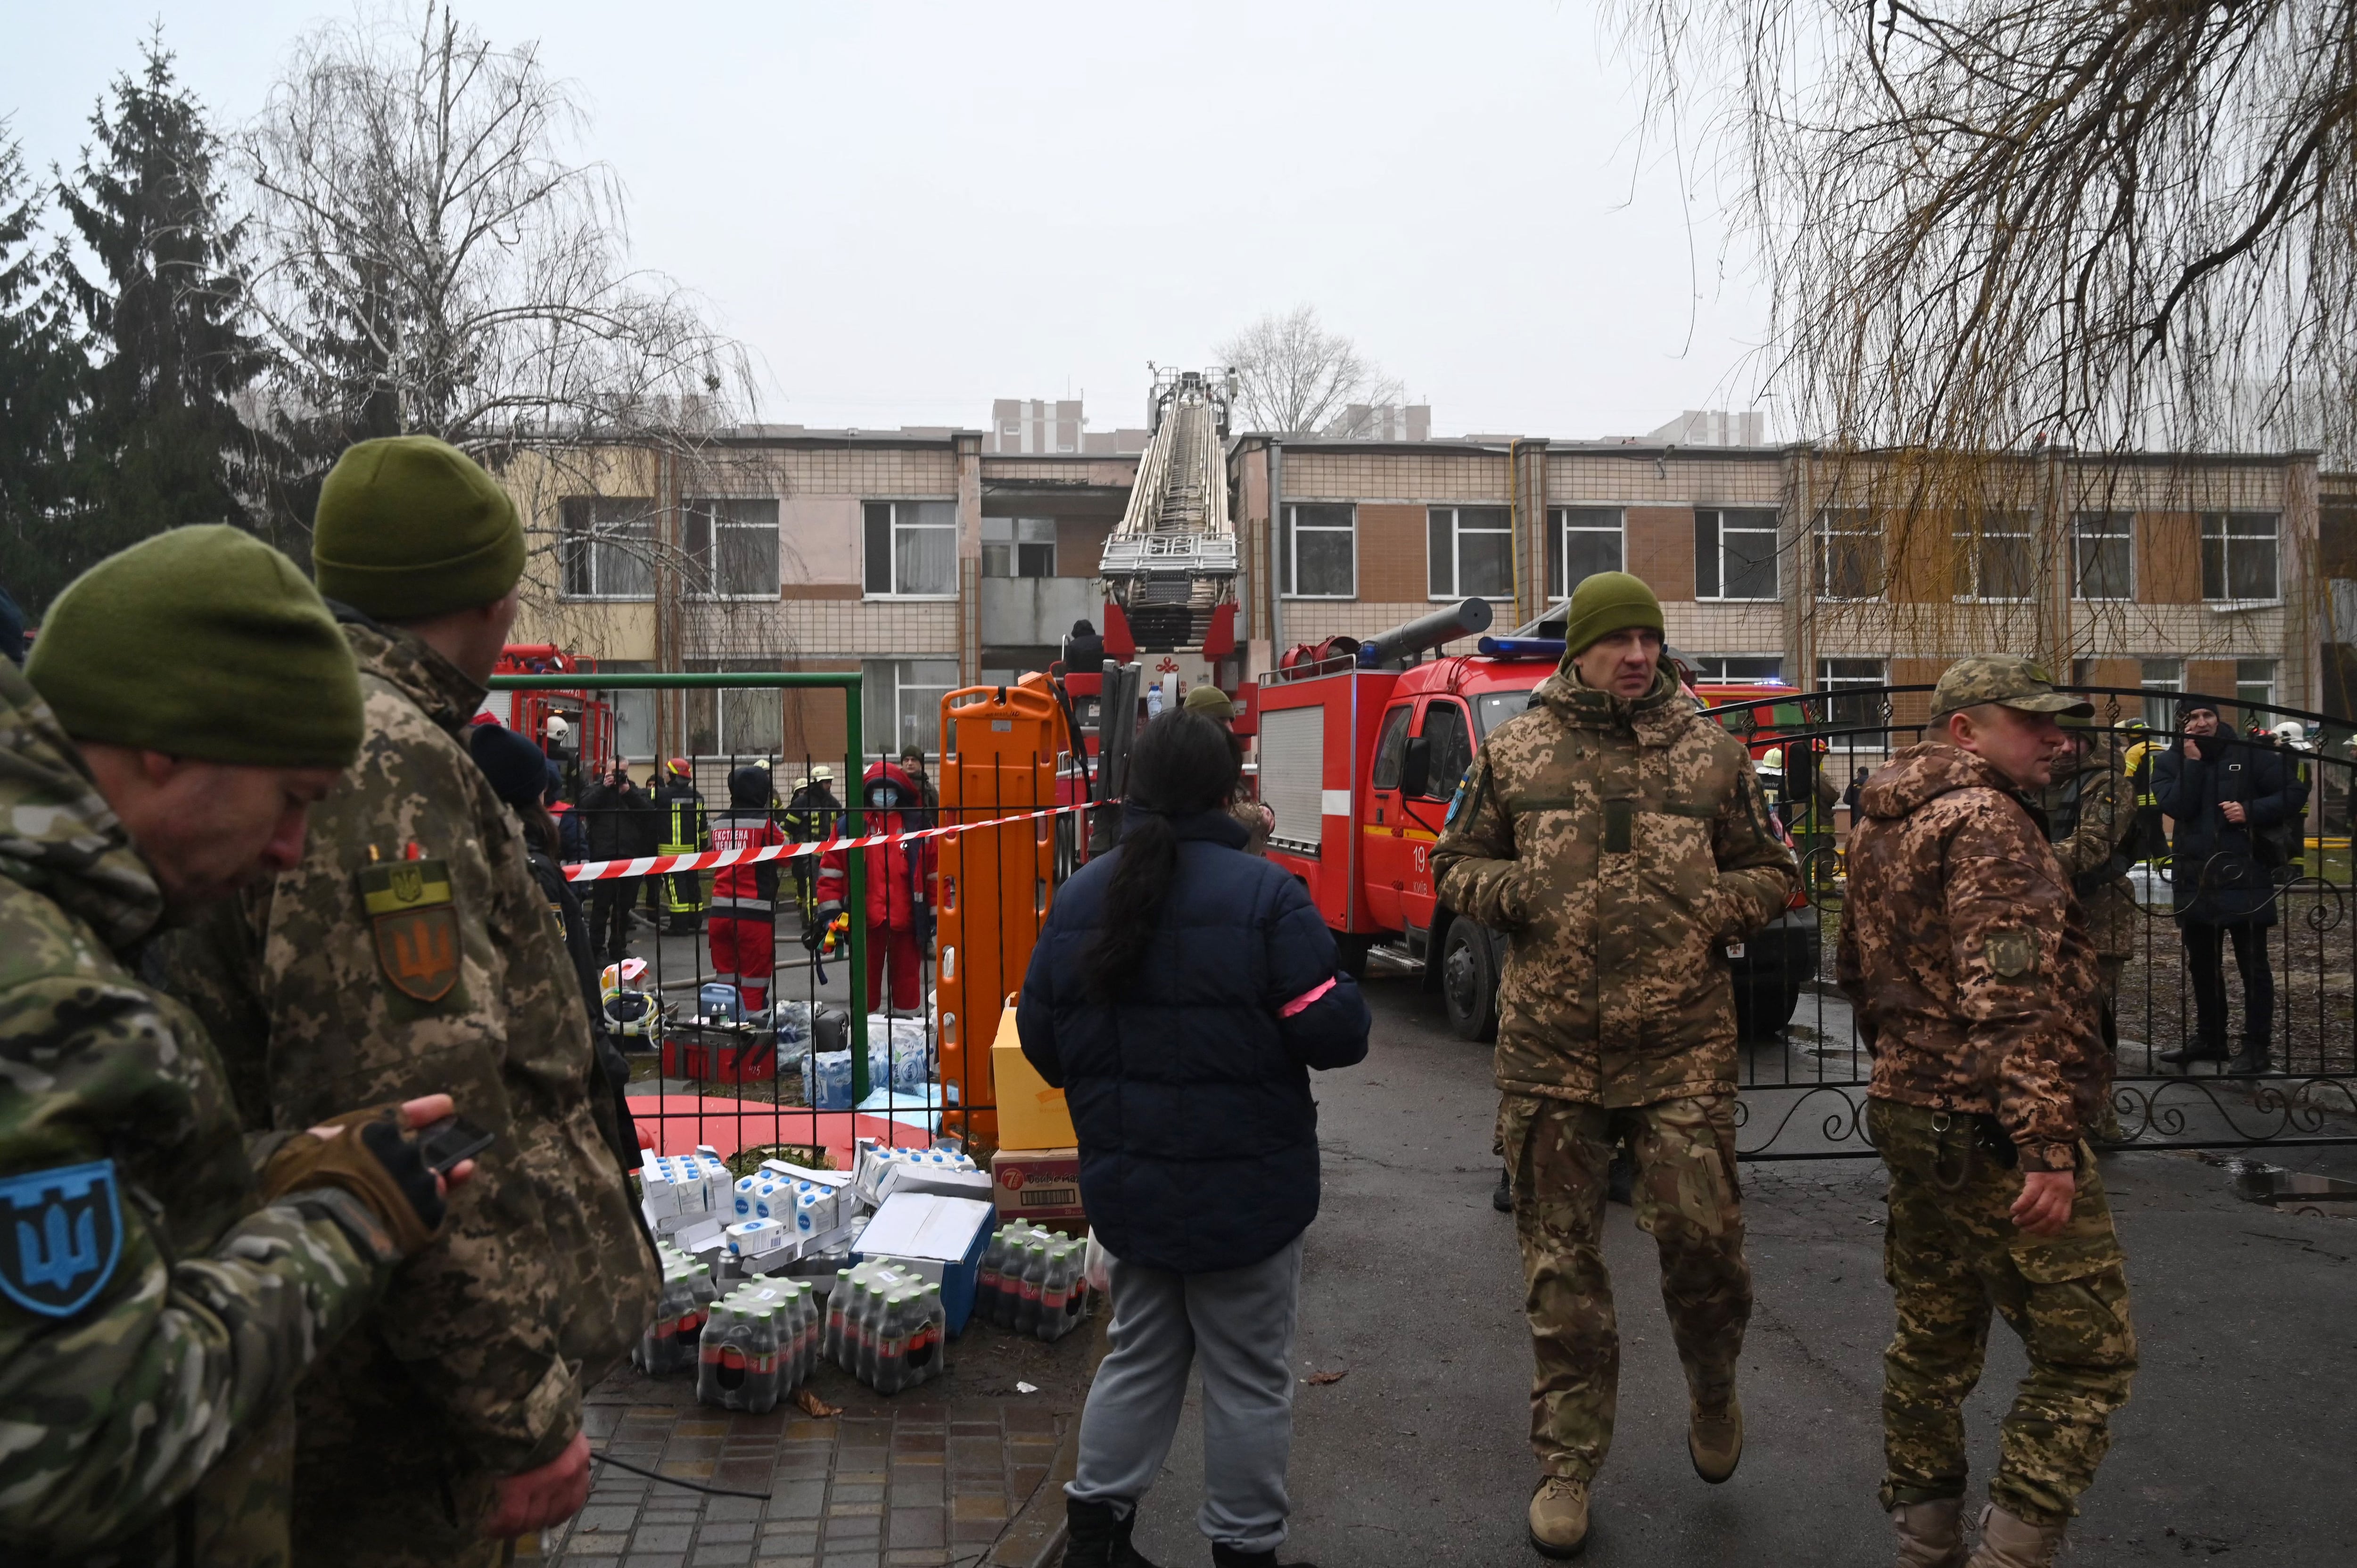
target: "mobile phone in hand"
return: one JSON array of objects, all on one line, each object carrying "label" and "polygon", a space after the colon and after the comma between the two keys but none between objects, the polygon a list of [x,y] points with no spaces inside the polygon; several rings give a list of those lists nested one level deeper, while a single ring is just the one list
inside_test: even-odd
[{"label": "mobile phone in hand", "polygon": [[418,1131],[423,1156],[428,1166],[445,1177],[460,1163],[476,1155],[496,1141],[496,1135],[454,1114],[437,1121]]}]

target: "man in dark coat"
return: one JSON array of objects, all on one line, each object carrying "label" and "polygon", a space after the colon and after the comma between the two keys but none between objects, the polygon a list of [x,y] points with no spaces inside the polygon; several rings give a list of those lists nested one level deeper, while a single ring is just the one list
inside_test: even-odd
[{"label": "man in dark coat", "polygon": [[[587,859],[601,860],[633,857],[641,854],[641,817],[651,804],[619,763],[604,777],[583,791],[572,814],[584,822]],[[629,934],[629,912],[637,898],[640,877],[615,877],[597,881],[591,891],[588,938],[591,952],[609,962],[625,957]]]},{"label": "man in dark coat", "polygon": [[2294,813],[2289,769],[2277,748],[2242,739],[2222,725],[2216,708],[2197,700],[2182,713],[2183,737],[2154,765],[2154,794],[2160,810],[2174,821],[2172,896],[2196,1004],[2196,1037],[2180,1048],[2160,1053],[2160,1060],[2176,1064],[2227,1059],[2227,998],[2222,973],[2222,944],[2231,938],[2244,992],[2243,1049],[2227,1069],[2239,1075],[2267,1072],[2275,997],[2265,931],[2277,921],[2276,887],[2267,857],[2274,851],[2266,832]]}]

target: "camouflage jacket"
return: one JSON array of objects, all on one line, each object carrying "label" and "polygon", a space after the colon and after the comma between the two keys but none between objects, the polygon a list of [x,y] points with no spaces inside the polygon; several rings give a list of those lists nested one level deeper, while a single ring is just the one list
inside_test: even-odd
[{"label": "camouflage jacket", "polygon": [[447,1090],[462,1114],[496,1136],[469,1183],[454,1195],[443,1236],[403,1269],[383,1305],[307,1387],[300,1405],[305,1464],[349,1466],[357,1484],[381,1447],[445,1455],[468,1483],[459,1511],[489,1508],[487,1477],[525,1471],[555,1457],[578,1429],[583,1390],[619,1363],[652,1314],[656,1270],[616,1157],[600,1136],[590,1102],[591,1036],[579,984],[530,871],[521,831],[457,738],[484,693],[422,641],[397,630],[346,624],[361,674],[367,730],[359,759],[340,788],[315,810],[305,862],[173,942],[166,972],[200,1015],[234,1023],[242,1046],[229,1065],[249,1127],[303,1127],[333,1108]]},{"label": "camouflage jacket", "polygon": [[2048,816],[2057,861],[2077,892],[2098,957],[2125,960],[2135,952],[2137,913],[2131,886],[2125,875],[2102,875],[2116,852],[2133,841],[2136,807],[2133,789],[2111,737],[2096,733],[2089,751],[2041,794],[2040,804]]},{"label": "camouflage jacket", "polygon": [[1997,1117],[2029,1169],[2072,1169],[2083,1122],[2095,1114],[2108,1088],[2108,1060],[2098,1036],[2095,956],[2084,918],[2032,807],[1985,760],[1936,741],[1906,748],[1869,779],[1861,793],[1862,823],[1853,831],[1846,854],[1848,886],[1840,925],[1836,975],[1874,1054],[1871,1095],[1907,1104]]},{"label": "camouflage jacket", "polygon": [[1566,667],[1540,684],[1527,711],[1491,732],[1459,789],[1431,860],[1448,908],[1511,936],[1500,992],[1495,1077],[1503,1090],[1613,1105],[1636,1105],[1734,1088],[1736,1029],[1725,949],[1776,918],[1799,884],[1792,856],[1770,827],[1760,785],[1742,744],[1702,715],[1665,671],[1644,697],[1628,703],[1582,686]]},{"label": "camouflage jacket", "polygon": [[135,980],[124,955],[146,937],[162,914],[158,887],[49,711],[13,667],[0,660],[0,1539],[6,1562],[157,1564],[177,1561],[176,1507],[194,1505],[204,1474],[279,1407],[313,1358],[357,1320],[390,1278],[393,1252],[359,1247],[327,1195],[302,1195],[261,1207],[224,1073],[211,1044],[188,1011]]}]

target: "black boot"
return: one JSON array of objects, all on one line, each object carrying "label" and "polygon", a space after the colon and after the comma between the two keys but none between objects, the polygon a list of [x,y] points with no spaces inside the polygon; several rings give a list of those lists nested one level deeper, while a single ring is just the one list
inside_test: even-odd
[{"label": "black boot", "polygon": [[[1212,1549],[1213,1568],[1280,1568],[1275,1552],[1247,1553],[1224,1544],[1214,1542]],[[1303,1563],[1285,1563],[1281,1568],[1315,1568],[1314,1564]]]},{"label": "black boot", "polygon": [[1500,1176],[1492,1196],[1493,1208],[1501,1213],[1511,1213],[1512,1208],[1512,1197],[1510,1175],[1507,1169],[1501,1165]]},{"label": "black boot", "polygon": [[2222,1040],[2213,1042],[2199,1041],[2178,1049],[2158,1053],[2156,1059],[2170,1065],[2183,1065],[2200,1061],[2229,1059],[2230,1052]]},{"label": "black boot", "polygon": [[2236,1076],[2255,1076],[2270,1072],[2270,1053],[2268,1042],[2263,1039],[2245,1039],[2240,1054],[2234,1057],[2222,1071]]},{"label": "black boot", "polygon": [[1155,1568],[1130,1544],[1135,1519],[1134,1509],[1119,1513],[1112,1504],[1095,1501],[1082,1501],[1067,1498],[1068,1541],[1062,1561],[1063,1568]]}]

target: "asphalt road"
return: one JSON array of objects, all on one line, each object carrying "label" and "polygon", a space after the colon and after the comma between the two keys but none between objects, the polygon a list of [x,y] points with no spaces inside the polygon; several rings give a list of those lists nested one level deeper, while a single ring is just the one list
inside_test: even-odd
[{"label": "asphalt road", "polygon": [[[1298,1370],[1345,1373],[1338,1382],[1297,1385],[1294,1535],[1283,1557],[1324,1564],[1535,1563],[1522,1521],[1536,1473],[1526,1444],[1528,1354],[1511,1219],[1491,1209],[1492,1090],[1486,1051],[1448,1036],[1436,1002],[1396,977],[1369,984],[1377,1024],[1367,1063],[1318,1079],[1326,1182],[1323,1211],[1308,1240]],[[2109,1157],[2104,1167],[2128,1252],[2144,1369],[2065,1560],[2078,1565],[2219,1561],[2255,1567],[2357,1563],[2357,1517],[2346,1492],[2357,1435],[2357,1219],[2284,1215],[2233,1198],[2222,1172],[2188,1155],[2153,1153]],[[1619,1289],[1623,1352],[1617,1443],[1598,1486],[1587,1563],[1609,1564],[1885,1564],[1892,1559],[1887,1523],[1873,1500],[1879,1476],[1879,1357],[1891,1320],[1880,1264],[1882,1206],[1878,1165],[1864,1159],[1745,1166],[1747,1211],[1758,1301],[1742,1362],[1749,1444],[1739,1474],[1717,1488],[1694,1477],[1684,1447],[1684,1390],[1660,1308],[1653,1251],[1623,1207],[1610,1210],[1606,1250]],[[1138,1543],[1158,1563],[1199,1563],[1200,1429],[1193,1401],[1167,1471],[1142,1508]],[[2023,1369],[2018,1344],[2000,1325],[1969,1420],[1978,1481],[1994,1468],[1996,1418]],[[2326,1150],[2289,1158],[2298,1168],[2357,1177],[2357,1151]]]}]

